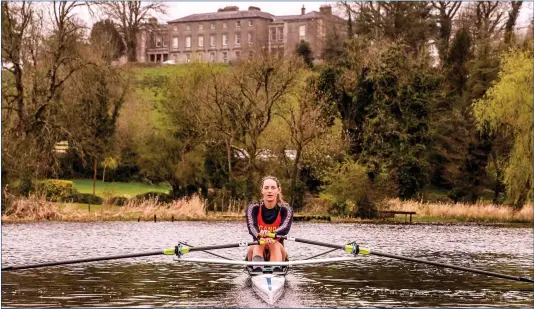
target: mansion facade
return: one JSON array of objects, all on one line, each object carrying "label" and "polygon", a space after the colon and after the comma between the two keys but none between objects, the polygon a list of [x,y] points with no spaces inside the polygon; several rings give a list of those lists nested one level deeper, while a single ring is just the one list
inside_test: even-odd
[{"label": "mansion facade", "polygon": [[299,15],[275,16],[269,13],[263,12],[258,7],[250,7],[246,10],[240,11],[238,7],[228,7],[215,13],[195,14],[167,22],[167,24],[159,24],[156,19],[152,18],[147,26],[138,36],[137,53],[137,62],[163,62],[171,60],[176,63],[187,63],[192,61],[215,62],[230,62],[245,57],[251,56],[256,48],[267,48],[271,51],[284,55],[292,54],[298,43],[302,40],[307,41],[310,45],[314,58],[319,60],[326,37],[335,31],[342,37],[346,32],[346,21],[332,14],[331,6],[326,5],[320,7],[320,12],[314,11],[306,13],[304,6]]}]

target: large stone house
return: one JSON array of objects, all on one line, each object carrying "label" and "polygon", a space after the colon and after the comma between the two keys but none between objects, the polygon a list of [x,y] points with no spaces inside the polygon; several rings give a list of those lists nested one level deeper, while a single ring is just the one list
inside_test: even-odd
[{"label": "large stone house", "polygon": [[178,63],[185,63],[195,61],[229,62],[252,55],[255,49],[262,48],[267,48],[271,51],[286,55],[293,53],[296,46],[303,39],[310,44],[315,59],[319,59],[322,51],[326,36],[336,30],[341,38],[345,35],[346,21],[332,14],[331,6],[325,5],[320,8],[320,12],[314,11],[306,13],[303,6],[299,15],[277,16],[262,11],[256,7],[250,7],[246,10],[240,11],[238,7],[228,7],[213,13],[195,14],[169,21],[165,24],[158,24],[157,20],[153,19],[138,36],[137,56],[138,62],[164,62],[168,60],[174,60]]}]

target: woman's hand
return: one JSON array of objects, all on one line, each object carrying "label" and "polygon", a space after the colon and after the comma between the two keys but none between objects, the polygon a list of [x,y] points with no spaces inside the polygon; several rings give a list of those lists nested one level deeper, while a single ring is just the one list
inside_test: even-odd
[{"label": "woman's hand", "polygon": [[270,231],[268,230],[260,230],[258,234],[258,237],[263,238],[267,237],[270,233]]},{"label": "woman's hand", "polygon": [[260,238],[260,242],[264,242],[263,243],[268,245],[271,244],[275,243],[276,242],[273,238],[269,238],[269,237],[267,238]]}]

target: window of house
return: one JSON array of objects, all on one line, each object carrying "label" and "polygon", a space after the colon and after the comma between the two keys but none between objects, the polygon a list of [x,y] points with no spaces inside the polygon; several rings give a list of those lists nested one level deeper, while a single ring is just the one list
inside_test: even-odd
[{"label": "window of house", "polygon": [[283,41],[284,36],[283,31],[283,27],[279,27],[277,33],[278,31],[278,41]]},{"label": "window of house", "polygon": [[188,23],[186,26],[186,30],[188,31],[191,30],[191,27]]},{"label": "window of house", "polygon": [[215,29],[215,23],[212,23],[211,22],[210,27],[212,30]]},{"label": "window of house", "polygon": [[223,22],[222,25],[223,28],[227,28],[227,23],[225,22]]},{"label": "window of house", "polygon": [[203,24],[199,24],[198,26],[198,30],[203,30]]},{"label": "window of house", "polygon": [[167,43],[165,39],[162,39],[162,46],[165,47],[167,46]]},{"label": "window of house", "polygon": [[248,42],[249,44],[253,44],[253,34],[254,33],[250,32],[248,34]]},{"label": "window of house", "polygon": [[173,37],[172,40],[172,48],[174,49],[178,49],[179,45],[179,38],[177,37]]},{"label": "window of house", "polygon": [[253,20],[249,20],[248,23],[249,26],[253,26],[254,25],[254,21]]},{"label": "window of house", "polygon": [[223,53],[223,62],[226,63],[228,62],[228,53],[229,52],[225,51]]},{"label": "window of house", "polygon": [[254,54],[252,50],[251,49],[248,53],[248,58],[251,59],[253,58]]},{"label": "window of house", "polygon": [[270,41],[275,41],[276,39],[276,28],[270,28]]},{"label": "window of house", "polygon": [[198,39],[198,45],[199,47],[203,47],[204,45],[204,36],[199,36]]},{"label": "window of house", "polygon": [[222,44],[223,46],[227,46],[228,44],[228,36],[227,34],[223,34],[222,37]]},{"label": "window of house", "polygon": [[173,60],[176,61],[177,61],[178,58],[178,54],[174,53],[172,55]]},{"label": "window of house", "polygon": [[178,27],[177,26],[173,26],[173,31],[176,32],[178,31]]},{"label": "window of house", "polygon": [[240,44],[241,38],[241,34],[239,33],[235,33],[235,44],[238,45]]},{"label": "window of house", "polygon": [[192,40],[191,36],[187,36],[186,38],[185,47],[187,48],[191,48],[191,38]]},{"label": "window of house", "polygon": [[214,47],[216,43],[216,39],[215,35],[210,35],[210,46]]},{"label": "window of house", "polygon": [[299,28],[299,35],[300,37],[304,37],[306,34],[306,27],[305,25],[301,25]]},{"label": "window of house", "polygon": [[236,50],[235,53],[235,55],[236,59],[240,59],[241,57],[241,51]]},{"label": "window of house", "polygon": [[240,28],[241,26],[241,21],[236,21],[236,28]]},{"label": "window of house", "polygon": [[187,53],[186,56],[186,63],[189,63],[191,60],[191,54]]},{"label": "window of house", "polygon": [[198,52],[197,55],[197,59],[198,61],[202,61],[203,59],[203,52]]},{"label": "window of house", "polygon": [[215,52],[210,52],[210,61],[215,62],[216,58],[214,57],[216,56]]},{"label": "window of house", "polygon": [[161,37],[156,37],[156,47],[161,47],[162,42]]}]

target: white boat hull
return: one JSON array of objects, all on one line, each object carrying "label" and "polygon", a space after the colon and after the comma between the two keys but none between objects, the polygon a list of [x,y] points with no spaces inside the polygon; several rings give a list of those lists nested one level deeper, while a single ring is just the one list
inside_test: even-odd
[{"label": "white boat hull", "polygon": [[284,291],[285,279],[285,275],[267,274],[260,274],[251,277],[252,285],[253,289],[259,297],[263,299],[267,304],[273,305],[282,295]]}]

